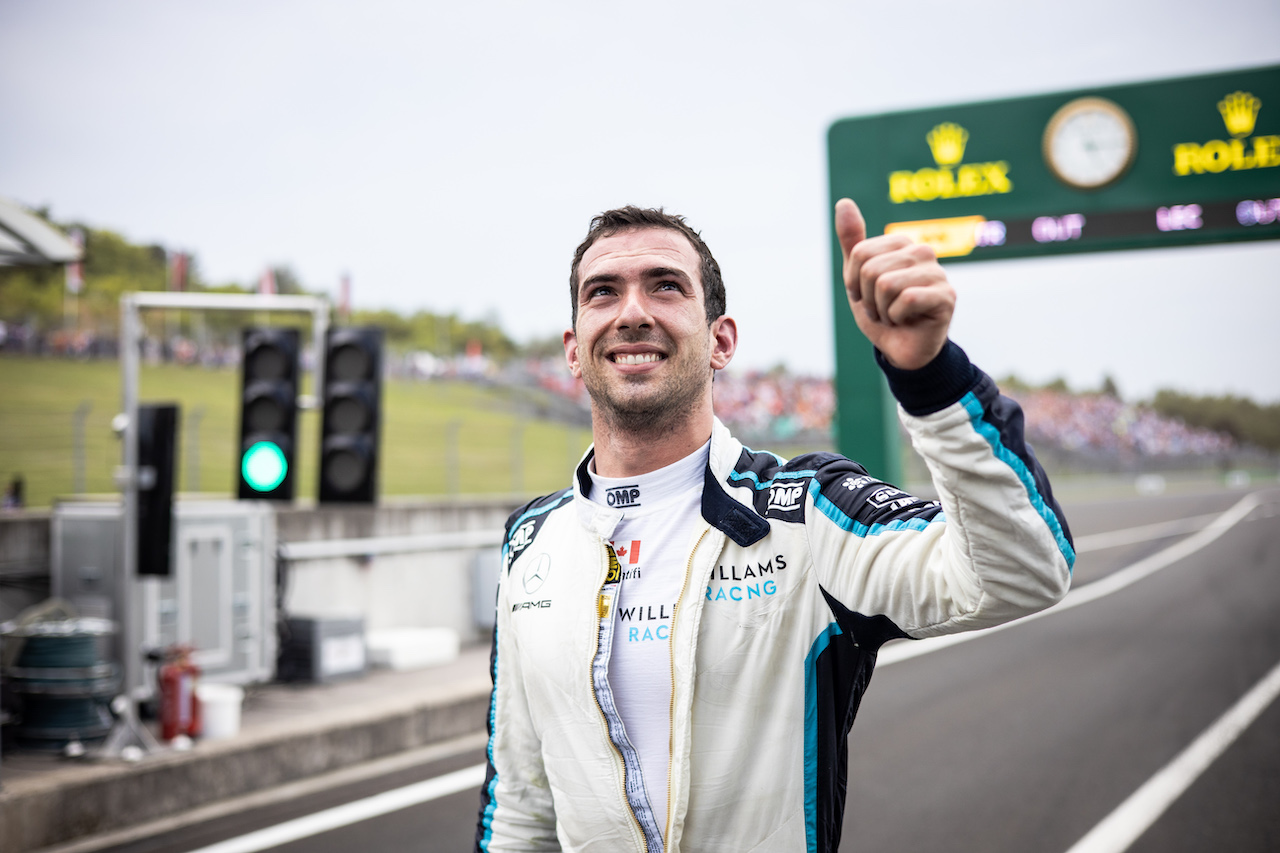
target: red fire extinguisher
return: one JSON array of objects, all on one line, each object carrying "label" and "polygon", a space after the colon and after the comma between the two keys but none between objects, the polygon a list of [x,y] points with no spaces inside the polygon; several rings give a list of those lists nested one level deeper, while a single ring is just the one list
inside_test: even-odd
[{"label": "red fire extinguisher", "polygon": [[164,663],[159,671],[160,693],[160,715],[162,739],[169,741],[180,735],[199,737],[201,730],[200,702],[195,692],[201,670],[191,659],[191,647],[183,645],[174,645],[166,650]]}]

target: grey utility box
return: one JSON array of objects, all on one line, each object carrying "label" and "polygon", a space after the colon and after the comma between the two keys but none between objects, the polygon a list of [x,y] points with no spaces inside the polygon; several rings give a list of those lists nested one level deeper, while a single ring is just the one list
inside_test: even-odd
[{"label": "grey utility box", "polygon": [[[119,622],[124,594],[132,596],[132,610],[139,623],[133,634],[141,642],[135,654],[176,644],[190,645],[204,681],[242,684],[272,680],[277,654],[275,591],[276,569],[276,530],[274,509],[265,502],[235,501],[175,501],[173,571],[167,578],[120,572],[122,511],[119,501],[59,503],[53,510],[51,560],[53,594],[72,603],[83,616],[98,616]],[[130,633],[122,627],[113,638],[110,658],[123,662]],[[146,683],[134,688],[155,688],[149,669]]]}]

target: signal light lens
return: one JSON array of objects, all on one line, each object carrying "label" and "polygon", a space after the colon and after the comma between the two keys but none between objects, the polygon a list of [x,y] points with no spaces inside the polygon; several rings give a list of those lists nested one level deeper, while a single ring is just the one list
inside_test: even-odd
[{"label": "signal light lens", "polygon": [[245,353],[245,372],[247,376],[251,376],[260,381],[279,381],[287,377],[290,371],[289,358],[274,341],[267,341],[254,346]]},{"label": "signal light lens", "polygon": [[263,395],[251,398],[244,405],[243,416],[247,429],[253,432],[262,432],[281,431],[285,429],[288,413],[285,406],[275,397]]},{"label": "signal light lens", "polygon": [[372,378],[370,374],[373,367],[373,356],[365,346],[349,343],[335,346],[330,354],[329,367],[331,380],[342,382],[360,381]]},{"label": "signal light lens", "polygon": [[242,463],[242,474],[245,482],[253,489],[260,492],[269,492],[278,487],[284,480],[288,472],[288,464],[284,453],[278,445],[269,441],[259,441],[250,446],[243,454]]},{"label": "signal light lens", "polygon": [[369,465],[367,459],[353,448],[344,447],[330,451],[325,455],[323,463],[323,475],[327,484],[341,493],[353,490],[366,480],[369,474]]}]

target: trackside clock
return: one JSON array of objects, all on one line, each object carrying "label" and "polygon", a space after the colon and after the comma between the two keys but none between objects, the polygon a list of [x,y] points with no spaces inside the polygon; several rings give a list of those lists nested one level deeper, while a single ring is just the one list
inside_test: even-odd
[{"label": "trackside clock", "polygon": [[1112,101],[1098,97],[1081,97],[1068,102],[1055,112],[1046,126],[1042,140],[1043,155],[1050,170],[1063,183],[1078,189],[1090,190],[1102,188],[1118,180],[1133,162],[1137,149],[1137,138],[1134,123],[1125,110]]}]

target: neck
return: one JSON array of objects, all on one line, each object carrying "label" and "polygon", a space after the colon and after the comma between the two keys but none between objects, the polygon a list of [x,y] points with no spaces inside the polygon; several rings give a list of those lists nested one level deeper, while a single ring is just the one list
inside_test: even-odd
[{"label": "neck", "polygon": [[710,438],[714,418],[709,399],[704,406],[700,406],[677,422],[654,423],[638,428],[633,424],[621,425],[604,416],[593,405],[593,440],[595,449],[594,466],[597,474],[607,477],[626,477],[649,473],[680,460],[700,448]]}]

